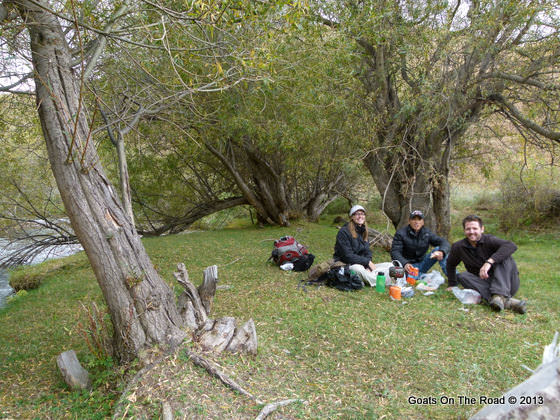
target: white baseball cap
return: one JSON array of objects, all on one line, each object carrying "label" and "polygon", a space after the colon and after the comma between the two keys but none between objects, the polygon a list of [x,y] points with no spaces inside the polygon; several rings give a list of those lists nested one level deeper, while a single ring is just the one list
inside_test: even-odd
[{"label": "white baseball cap", "polygon": [[360,205],[354,205],[350,210],[349,215],[350,217],[354,215],[353,214],[360,210],[362,210],[365,214],[366,212],[366,210]]}]

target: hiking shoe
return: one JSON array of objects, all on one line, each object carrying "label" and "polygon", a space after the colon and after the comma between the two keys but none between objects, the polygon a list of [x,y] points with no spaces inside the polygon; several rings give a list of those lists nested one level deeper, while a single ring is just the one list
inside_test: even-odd
[{"label": "hiking shoe", "polygon": [[498,312],[503,310],[505,305],[505,300],[504,296],[498,295],[492,295],[492,297],[489,303],[490,306],[493,310]]},{"label": "hiking shoe", "polygon": [[505,309],[509,309],[516,313],[521,314],[525,314],[527,310],[526,305],[527,301],[525,300],[521,300],[514,298],[508,298],[507,300],[506,298],[505,306],[504,304]]}]

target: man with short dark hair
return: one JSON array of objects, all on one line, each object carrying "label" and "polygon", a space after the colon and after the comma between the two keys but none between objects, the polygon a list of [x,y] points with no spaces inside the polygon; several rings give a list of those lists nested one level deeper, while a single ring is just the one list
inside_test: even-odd
[{"label": "man with short dark hair", "polygon": [[[484,227],[481,218],[472,214],[463,219],[465,238],[453,244],[447,261],[448,273],[448,291],[459,282],[464,288],[473,289],[479,292],[484,300],[496,311],[500,311],[504,309],[509,309],[522,314],[526,312],[526,301],[513,298],[519,287],[519,273],[512,255],[517,249],[516,245],[510,241],[498,238],[492,235],[484,234]],[[456,266],[462,261],[467,271],[456,275]]]},{"label": "man with short dark hair", "polygon": [[[413,210],[409,216],[409,224],[396,231],[393,239],[391,251],[391,258],[400,262],[409,274],[412,267],[418,268],[420,274],[427,273],[435,263],[439,262],[443,272],[447,276],[446,262],[450,247],[449,242],[444,238],[440,237],[429,230],[424,224],[424,216],[421,210]],[[431,253],[427,253],[431,245],[434,247]]]}]

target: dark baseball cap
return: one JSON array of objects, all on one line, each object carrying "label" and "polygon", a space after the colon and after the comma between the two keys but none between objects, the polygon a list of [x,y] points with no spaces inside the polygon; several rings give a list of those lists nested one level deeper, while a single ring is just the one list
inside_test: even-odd
[{"label": "dark baseball cap", "polygon": [[422,211],[418,210],[415,210],[411,212],[409,216],[409,219],[414,219],[412,218],[418,217],[422,219],[424,219],[424,215],[423,215]]}]

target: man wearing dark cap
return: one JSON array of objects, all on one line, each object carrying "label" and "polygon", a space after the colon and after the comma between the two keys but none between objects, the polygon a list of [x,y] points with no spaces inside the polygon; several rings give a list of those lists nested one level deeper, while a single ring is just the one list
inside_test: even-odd
[{"label": "man wearing dark cap", "polygon": [[[429,271],[432,266],[438,261],[443,271],[447,277],[447,270],[446,266],[447,258],[450,248],[449,242],[444,238],[440,237],[429,230],[424,224],[424,216],[421,210],[415,210],[410,213],[409,220],[409,224],[396,231],[392,244],[391,254],[392,260],[398,260],[409,274],[412,267],[417,267],[420,275]],[[435,248],[429,254],[428,251],[431,246]]]},{"label": "man wearing dark cap", "polygon": [[[453,244],[448,259],[449,268],[448,285],[448,290],[460,283],[464,288],[477,290],[485,301],[496,311],[508,309],[523,315],[526,311],[526,301],[513,298],[520,286],[519,273],[512,255],[518,248],[513,242],[484,233],[484,227],[480,217],[471,214],[463,219],[465,238]],[[456,267],[462,261],[467,271],[456,275]]]}]

